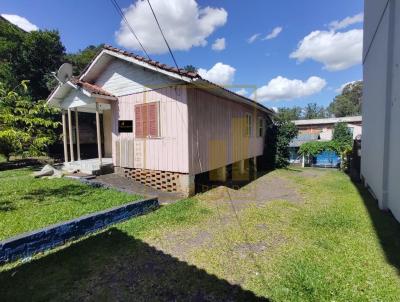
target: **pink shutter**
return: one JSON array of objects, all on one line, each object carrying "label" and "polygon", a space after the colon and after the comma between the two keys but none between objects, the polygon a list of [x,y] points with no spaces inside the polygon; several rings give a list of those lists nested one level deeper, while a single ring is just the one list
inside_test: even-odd
[{"label": "pink shutter", "polygon": [[135,136],[140,138],[144,136],[143,129],[143,118],[142,109],[142,105],[135,105]]},{"label": "pink shutter", "polygon": [[151,137],[156,137],[159,135],[158,130],[158,103],[154,102],[155,103],[149,103],[148,106],[148,122],[149,132],[148,132]]},{"label": "pink shutter", "polygon": [[142,122],[143,136],[141,137],[147,137],[149,132],[148,125],[148,104],[142,104]]}]

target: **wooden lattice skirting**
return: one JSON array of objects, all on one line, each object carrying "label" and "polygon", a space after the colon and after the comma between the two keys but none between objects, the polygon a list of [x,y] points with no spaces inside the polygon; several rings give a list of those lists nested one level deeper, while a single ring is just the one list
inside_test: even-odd
[{"label": "wooden lattice skirting", "polygon": [[160,190],[170,192],[180,192],[182,188],[180,188],[180,173],[172,172],[151,170],[134,168],[119,168],[119,172],[125,176],[125,177],[130,178],[143,184],[154,188]]}]

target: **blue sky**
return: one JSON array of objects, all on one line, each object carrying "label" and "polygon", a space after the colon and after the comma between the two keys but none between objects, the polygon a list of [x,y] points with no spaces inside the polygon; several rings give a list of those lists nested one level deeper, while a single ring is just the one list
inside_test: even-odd
[{"label": "blue sky", "polygon": [[[326,106],[337,93],[337,89],[345,83],[362,79],[361,56],[362,24],[363,0],[345,0],[325,1],[317,0],[235,1],[151,0],[152,4],[170,43],[180,67],[191,64],[199,68],[203,76],[221,84],[257,87],[258,100],[270,107],[293,106],[303,106],[311,101]],[[140,53],[134,40],[121,21],[109,0],[70,1],[32,0],[2,0],[0,4],[0,14],[15,15],[24,18],[41,29],[58,29],[68,52],[73,52],[92,44],[106,43]],[[151,52],[151,57],[171,65],[172,61],[166,50],[152,18],[146,2],[117,0],[121,7],[126,9],[127,17],[146,49]],[[246,88],[246,96],[252,96],[252,88]],[[249,37],[259,34],[253,42],[249,44]],[[14,16],[15,23],[22,20]],[[275,35],[271,34],[275,28]]]}]

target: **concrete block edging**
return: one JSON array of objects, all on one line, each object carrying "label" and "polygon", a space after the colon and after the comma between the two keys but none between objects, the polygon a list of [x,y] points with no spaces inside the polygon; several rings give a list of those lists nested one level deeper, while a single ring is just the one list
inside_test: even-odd
[{"label": "concrete block edging", "polygon": [[131,218],[145,214],[155,210],[159,207],[158,198],[148,198],[118,206],[86,215],[63,222],[58,223],[36,230],[28,232],[0,241],[0,264],[2,264],[24,258],[30,257],[38,253],[46,251],[65,244],[70,241],[75,240],[92,233],[99,231],[112,225],[126,220]]}]

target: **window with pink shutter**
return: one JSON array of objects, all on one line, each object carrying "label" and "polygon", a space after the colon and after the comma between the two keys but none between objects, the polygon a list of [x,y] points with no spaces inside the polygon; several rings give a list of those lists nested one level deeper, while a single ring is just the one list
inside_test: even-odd
[{"label": "window with pink shutter", "polygon": [[135,126],[136,130],[135,131],[136,137],[140,138],[149,137],[159,137],[159,102],[152,102],[148,103],[135,105]]}]

